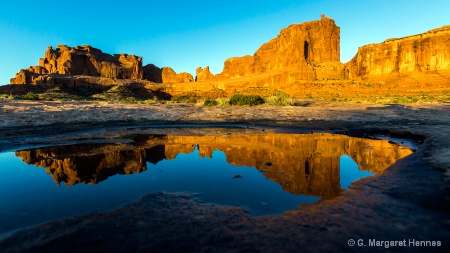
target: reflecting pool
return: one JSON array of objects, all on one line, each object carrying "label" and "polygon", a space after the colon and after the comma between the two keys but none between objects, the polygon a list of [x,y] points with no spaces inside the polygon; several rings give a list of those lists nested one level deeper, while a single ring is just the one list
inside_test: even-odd
[{"label": "reflecting pool", "polygon": [[193,133],[165,134],[134,131],[106,138],[86,139],[76,142],[62,142],[57,144],[0,153],[0,233],[48,221],[116,209],[149,193],[162,191],[169,192],[195,192],[202,201],[225,205],[239,206],[256,215],[280,214],[284,211],[298,208],[302,204],[309,204],[333,198],[339,195],[358,179],[380,173],[396,161],[412,153],[412,149],[384,140],[365,139],[330,133],[298,134],[260,132],[214,131],[204,129]]}]

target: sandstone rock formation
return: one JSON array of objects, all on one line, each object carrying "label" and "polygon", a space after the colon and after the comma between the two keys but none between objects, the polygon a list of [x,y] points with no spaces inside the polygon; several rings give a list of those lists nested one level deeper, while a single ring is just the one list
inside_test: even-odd
[{"label": "sandstone rock formation", "polygon": [[[302,80],[315,80],[318,78],[329,78],[334,77],[345,78],[345,72],[343,64],[340,61],[340,29],[333,20],[322,15],[321,20],[308,22],[300,24],[295,24],[281,30],[280,34],[275,38],[263,45],[255,52],[253,56],[234,57],[225,61],[223,72],[218,75],[218,79],[232,79],[282,70],[296,69],[296,78]],[[285,80],[285,82],[290,82],[290,80]]]},{"label": "sandstone rock formation", "polygon": [[371,44],[360,47],[354,58],[346,64],[352,78],[363,78],[377,77],[385,75],[408,75],[416,73],[435,73],[450,78],[450,25],[439,28],[424,33],[397,39],[389,39],[379,44]]},{"label": "sandstone rock formation", "polygon": [[19,72],[16,77],[11,79],[11,84],[33,84],[49,77],[41,75],[49,74],[72,75],[77,75],[94,76],[123,79],[142,80],[143,76],[142,61],[142,57],[138,57],[133,55],[121,54],[110,55],[104,53],[100,50],[87,45],[73,47],[69,47],[64,45],[59,45],[55,50],[50,46],[46,51],[44,57],[39,60],[39,66],[33,66]]},{"label": "sandstone rock formation", "polygon": [[178,74],[171,68],[169,67],[165,67],[163,68],[162,69],[162,83],[177,83],[192,82],[195,80],[194,79],[191,74],[186,72],[182,72]]},{"label": "sandstone rock formation", "polygon": [[[182,135],[146,136],[136,136],[134,143],[120,144],[83,144],[59,147],[47,147],[36,149],[17,151],[16,155],[27,163],[46,168],[58,185],[61,181],[68,185],[73,185],[77,183],[97,183],[115,174],[124,174],[137,173],[147,170],[146,162],[156,163],[164,159],[171,160],[176,158],[179,153],[187,154],[193,152],[197,146],[200,157],[212,157],[214,151],[220,151],[224,153],[228,163],[239,166],[253,167],[262,171],[265,177],[281,185],[284,190],[296,194],[301,194],[331,198],[340,194],[340,156],[349,155],[359,165],[359,169],[375,172],[381,172],[396,161],[412,153],[408,148],[392,144],[385,140],[371,140],[324,133],[320,134],[270,134],[239,134],[223,136],[186,136]],[[264,166],[269,161],[273,166]]]},{"label": "sandstone rock formation", "polygon": [[199,66],[196,70],[196,76],[195,81],[211,81],[215,79],[215,76],[210,72],[209,67],[210,66],[206,66],[205,69],[203,69],[200,67]]},{"label": "sandstone rock formation", "polygon": [[[344,64],[339,61],[339,28],[335,25],[333,20],[322,16],[321,20],[292,25],[282,30],[278,36],[258,49],[253,56],[234,57],[225,61],[223,71],[215,76],[214,82],[203,82],[199,79],[195,89],[199,96],[213,96],[220,90],[229,97],[235,93],[253,94],[257,93],[264,96],[271,96],[275,91],[280,90],[299,98],[353,98],[364,101],[383,98],[409,96],[414,98],[431,96],[445,99],[444,95],[450,91],[450,26],[446,26],[421,34],[398,39],[390,39],[380,44],[373,44],[361,47],[355,57],[349,62]],[[193,88],[183,85],[173,85],[166,91],[172,94],[180,94],[192,92]]]},{"label": "sandstone rock formation", "polygon": [[162,69],[152,64],[148,64],[143,67],[143,78],[146,80],[148,80],[155,83],[162,83]]},{"label": "sandstone rock formation", "polygon": [[[169,67],[160,68],[152,64],[142,67],[142,58],[127,54],[110,55],[89,46],[68,47],[60,44],[56,49],[49,47],[43,58],[39,60],[39,65],[20,70],[10,83],[64,87],[65,92],[67,88],[80,87],[102,93],[112,85],[124,85],[136,87],[144,98],[153,97],[149,94],[163,93],[168,97],[195,93],[197,97],[210,97],[231,96],[236,93],[270,96],[280,90],[294,97],[311,99],[353,98],[357,101],[367,101],[372,98],[395,96],[442,96],[450,90],[450,26],[446,26],[421,34],[398,39],[391,39],[379,44],[373,44],[360,47],[355,57],[346,64],[340,63],[340,29],[333,20],[322,15],[320,20],[291,25],[283,29],[277,37],[264,44],[252,55],[230,58],[225,61],[223,71],[215,76],[210,72],[209,67],[196,69],[196,84],[191,74],[184,72],[178,74]],[[40,91],[42,87],[10,87],[0,86],[0,93],[16,94],[26,94],[27,90]]]}]

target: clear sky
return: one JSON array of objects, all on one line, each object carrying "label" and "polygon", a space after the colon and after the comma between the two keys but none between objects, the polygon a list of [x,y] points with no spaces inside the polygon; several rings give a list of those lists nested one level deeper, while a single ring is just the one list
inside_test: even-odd
[{"label": "clear sky", "polygon": [[450,24],[450,0],[324,0],[320,1],[296,0],[159,0],[125,1],[111,0],[107,1],[85,0],[68,1],[54,0],[0,1],[0,84],[6,84],[21,69],[37,64],[49,45],[65,44],[69,46],[88,44],[110,54],[125,53],[143,56],[143,64],[152,63],[160,67],[170,66],[177,72],[185,71],[194,74],[197,67],[209,65],[213,73],[221,73],[225,59],[235,56],[251,55],[264,43],[277,36],[281,29],[291,24],[320,19],[322,13],[335,20],[336,24],[341,27],[341,61],[345,63],[354,56],[359,46],[372,43],[379,43],[388,38],[405,36],[425,32],[431,29]]}]

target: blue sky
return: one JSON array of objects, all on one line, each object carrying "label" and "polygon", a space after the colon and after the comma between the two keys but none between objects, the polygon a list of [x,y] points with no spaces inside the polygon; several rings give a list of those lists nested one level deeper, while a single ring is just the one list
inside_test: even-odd
[{"label": "blue sky", "polygon": [[213,73],[221,72],[225,60],[231,57],[252,54],[264,43],[277,36],[281,29],[291,24],[320,19],[322,13],[335,20],[336,24],[341,27],[341,62],[347,62],[354,56],[359,46],[372,43],[379,43],[388,38],[417,34],[439,27],[450,24],[450,1],[446,0],[425,1],[407,0],[361,0],[357,1],[345,0],[312,1],[292,0],[222,0],[214,1],[190,0],[105,1],[83,0],[71,1],[37,0],[31,1],[1,1],[0,6],[0,84],[6,84],[20,69],[37,64],[49,45],[65,44],[69,46],[88,44],[110,54],[125,53],[143,56],[144,64],[152,63],[160,67],[170,66],[177,72],[185,71],[194,74],[196,67],[209,65]]}]

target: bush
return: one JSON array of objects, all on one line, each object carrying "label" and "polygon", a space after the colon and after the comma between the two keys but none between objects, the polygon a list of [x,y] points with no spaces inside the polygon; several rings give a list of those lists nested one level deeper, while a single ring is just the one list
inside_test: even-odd
[{"label": "bush", "polygon": [[268,98],[268,102],[272,105],[283,106],[295,105],[295,99],[291,98],[290,98],[288,94],[282,91],[276,91],[272,96]]},{"label": "bush", "polygon": [[416,103],[419,99],[416,97],[398,97],[394,99],[393,98],[392,103],[397,104],[401,104]]},{"label": "bush", "polygon": [[228,106],[230,105],[229,100],[229,98],[223,97],[222,98],[218,98],[216,101],[218,102],[218,106],[223,107]]},{"label": "bush", "polygon": [[172,97],[171,100],[172,102],[177,103],[197,103],[197,97],[196,99],[195,94],[187,94],[189,95],[184,95]]},{"label": "bush", "polygon": [[261,96],[257,95],[248,95],[236,94],[232,96],[229,101],[230,105],[240,105],[238,106],[247,105],[253,106],[255,105],[264,104],[265,101],[264,100]]},{"label": "bush", "polygon": [[25,94],[23,98],[26,100],[37,100],[39,99],[38,95],[33,93],[34,92],[29,92]]},{"label": "bush", "polygon": [[206,106],[214,106],[218,105],[218,102],[214,99],[209,98],[205,100],[203,105]]},{"label": "bush", "polygon": [[128,97],[122,100],[121,101],[125,103],[127,103],[134,104],[138,102],[138,100],[134,97]]}]

